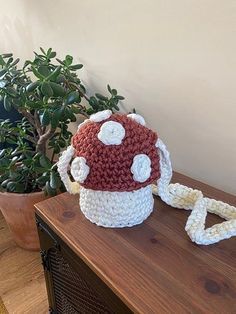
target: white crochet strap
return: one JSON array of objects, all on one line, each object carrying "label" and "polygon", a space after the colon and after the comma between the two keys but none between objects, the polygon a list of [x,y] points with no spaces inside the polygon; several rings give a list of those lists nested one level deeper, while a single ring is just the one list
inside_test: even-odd
[{"label": "white crochet strap", "polygon": [[[187,221],[185,229],[192,241],[198,244],[212,244],[236,235],[236,207],[230,205],[226,203],[203,197],[203,195],[201,191],[187,187],[177,183],[175,184],[169,184],[172,176],[172,168],[169,153],[163,143],[159,138],[156,145],[159,150],[160,160],[161,176],[157,184],[157,193],[164,202],[173,207],[180,208],[187,210],[192,210],[192,211]],[[205,223],[207,212],[213,213],[227,220],[227,221],[215,225],[209,228],[205,229]]]},{"label": "white crochet strap", "polygon": [[69,166],[71,160],[74,154],[75,150],[72,146],[68,146],[68,147],[62,154],[59,159],[58,164],[57,162],[58,171],[60,175],[61,179],[64,184],[66,188],[69,193],[74,194],[79,193],[80,185],[76,182],[72,182],[68,174]]}]

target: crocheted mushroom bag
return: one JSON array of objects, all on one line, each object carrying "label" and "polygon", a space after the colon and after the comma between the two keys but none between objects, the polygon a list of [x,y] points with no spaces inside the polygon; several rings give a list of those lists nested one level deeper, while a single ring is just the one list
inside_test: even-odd
[{"label": "crocheted mushroom bag", "polygon": [[[80,208],[86,218],[99,226],[108,227],[130,227],[141,223],[152,213],[154,204],[153,193],[159,195],[162,200],[171,206],[192,211],[188,219],[185,229],[193,242],[200,244],[211,244],[236,235],[236,208],[220,201],[203,197],[202,192],[179,184],[170,184],[172,169],[169,153],[165,146],[156,133],[145,126],[145,120],[139,114],[113,114],[109,109],[95,114],[79,125],[77,133],[73,136],[71,145],[62,153],[58,163],[58,171],[67,190],[72,194],[80,193]],[[205,220],[208,212],[216,214],[227,220],[205,230]],[[67,174],[70,169],[71,175]],[[70,180],[72,175],[74,181]],[[155,183],[156,188],[152,189]]]}]

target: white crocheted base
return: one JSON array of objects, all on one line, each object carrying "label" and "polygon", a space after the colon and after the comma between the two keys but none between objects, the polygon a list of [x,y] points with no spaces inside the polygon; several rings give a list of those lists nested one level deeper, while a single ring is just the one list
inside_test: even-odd
[{"label": "white crocheted base", "polygon": [[130,227],[141,223],[152,213],[154,202],[151,185],[148,186],[132,192],[117,192],[97,191],[81,187],[80,192],[80,206],[81,210],[86,217],[88,219],[99,226],[114,228],[115,227]]}]

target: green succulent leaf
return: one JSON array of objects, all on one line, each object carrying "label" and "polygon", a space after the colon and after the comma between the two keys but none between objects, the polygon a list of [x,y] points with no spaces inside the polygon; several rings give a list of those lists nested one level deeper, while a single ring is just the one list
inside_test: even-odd
[{"label": "green succulent leaf", "polygon": [[50,59],[55,57],[56,56],[56,52],[54,51],[53,51],[49,54],[48,58],[49,56]]},{"label": "green succulent leaf", "polygon": [[45,56],[46,54],[45,50],[41,47],[40,48],[41,51]]},{"label": "green succulent leaf", "polygon": [[32,64],[31,68],[34,75],[41,80],[45,79],[44,78],[44,76],[38,72],[38,71]]},{"label": "green succulent leaf", "polygon": [[4,180],[1,184],[2,187],[5,188],[7,187],[7,184],[12,180],[8,178],[9,179]]},{"label": "green succulent leaf", "polygon": [[14,192],[19,193],[23,193],[25,188],[23,183],[21,183],[17,182],[16,184],[15,182],[14,191]]},{"label": "green succulent leaf", "polygon": [[26,60],[24,63],[23,69],[24,69],[29,65],[31,64],[31,66],[33,62],[29,61],[31,60]]},{"label": "green succulent leaf", "polygon": [[51,97],[53,96],[53,89],[51,87],[50,83],[49,83],[45,81],[46,82],[43,82],[41,86],[41,90],[42,94],[46,96]]},{"label": "green succulent leaf", "polygon": [[0,78],[4,77],[4,76],[7,72],[7,70],[5,69],[1,70],[0,71]]},{"label": "green succulent leaf", "polygon": [[59,67],[56,67],[54,71],[48,76],[47,77],[46,79],[49,81],[55,81],[58,76],[59,75],[61,70],[61,66],[57,66]]},{"label": "green succulent leaf", "polygon": [[14,88],[9,86],[9,88],[8,86],[6,90],[9,95],[13,97],[17,96],[17,92]]},{"label": "green succulent leaf", "polygon": [[53,146],[54,154],[56,154],[60,153],[60,146],[56,144]]},{"label": "green succulent leaf", "polygon": [[65,109],[64,106],[60,106],[62,107],[56,109],[53,113],[54,118],[58,120],[61,120],[62,117]]},{"label": "green succulent leaf", "polygon": [[[7,82],[6,80],[0,80],[0,89],[5,87],[6,86]],[[0,101],[2,100],[1,98]]]},{"label": "green succulent leaf", "polygon": [[89,104],[93,107],[91,108],[98,109],[98,103],[97,99],[93,96],[91,96],[89,100]]},{"label": "green succulent leaf", "polygon": [[48,77],[51,73],[51,72],[49,68],[47,65],[42,65],[38,67],[38,71],[44,78]]},{"label": "green succulent leaf", "polygon": [[71,112],[70,117],[71,122],[76,122],[76,116],[72,113]]},{"label": "green succulent leaf", "polygon": [[15,139],[7,138],[6,141],[9,145],[10,144],[15,145],[16,144],[16,140]]},{"label": "green succulent leaf", "polygon": [[116,99],[120,100],[124,100],[125,98],[125,97],[118,95],[117,94]]},{"label": "green succulent leaf", "polygon": [[80,83],[80,90],[85,94],[86,94],[86,90],[84,86]]},{"label": "green succulent leaf", "polygon": [[8,66],[12,63],[13,59],[14,58],[10,57],[7,62],[6,65]]},{"label": "green succulent leaf", "polygon": [[40,117],[42,125],[47,126],[50,122],[51,116],[48,110],[46,108]]},{"label": "green succulent leaf", "polygon": [[69,66],[69,69],[73,71],[81,69],[83,66],[82,64],[75,64],[77,65],[73,65]]},{"label": "green succulent leaf", "polygon": [[43,175],[39,177],[36,179],[36,181],[40,186],[44,186],[48,180],[49,179],[48,176]]},{"label": "green succulent leaf", "polygon": [[100,100],[104,100],[104,101],[108,100],[108,98],[98,93],[95,94],[98,99]]},{"label": "green succulent leaf", "polygon": [[71,65],[73,61],[73,57],[69,55],[66,55],[65,62],[67,66],[70,66]]},{"label": "green succulent leaf", "polygon": [[57,58],[56,59],[58,62],[59,63],[64,66],[65,64],[66,63],[61,60]]},{"label": "green succulent leaf", "polygon": [[81,109],[73,105],[72,104],[71,109],[74,114],[78,114],[81,113]]},{"label": "green succulent leaf", "polygon": [[62,83],[66,81],[66,77],[64,75],[60,74],[59,74],[56,79],[56,83]]},{"label": "green succulent leaf", "polygon": [[58,141],[59,146],[62,148],[64,148],[66,145],[66,141],[64,139],[60,138]]},{"label": "green succulent leaf", "polygon": [[60,186],[61,182],[59,176],[55,173],[57,172],[52,171],[50,175],[50,187],[54,189],[58,189]]},{"label": "green succulent leaf", "polygon": [[40,165],[46,169],[50,169],[52,165],[49,159],[45,155],[41,155],[39,159],[39,161]]},{"label": "green succulent leaf", "polygon": [[13,56],[13,53],[6,53],[1,55],[3,56],[1,57],[5,58],[9,58]]},{"label": "green succulent leaf", "polygon": [[33,82],[28,85],[27,84],[26,90],[27,92],[31,92],[35,90],[40,84],[40,82],[38,81],[34,81],[36,82]]},{"label": "green succulent leaf", "polygon": [[54,189],[50,186],[50,182],[48,181],[47,181],[45,186],[46,194],[51,196],[55,196],[57,193],[55,189]]},{"label": "green succulent leaf", "polygon": [[62,96],[61,97],[65,96],[66,91],[65,90],[61,85],[54,82],[49,82],[50,85],[53,91],[53,95],[56,97]]},{"label": "green succulent leaf", "polygon": [[2,55],[0,55],[0,64],[1,66],[5,66],[6,63],[5,62]]},{"label": "green succulent leaf", "polygon": [[6,149],[2,149],[0,152],[0,158],[1,158],[5,155]]},{"label": "green succulent leaf", "polygon": [[58,127],[59,123],[59,119],[54,115],[52,115],[51,124],[52,128],[55,129]]},{"label": "green succulent leaf", "polygon": [[13,67],[17,65],[19,63],[20,59],[18,57],[11,65],[11,67]]},{"label": "green succulent leaf", "polygon": [[52,50],[52,48],[49,48],[47,52],[47,56],[49,56],[51,54]]},{"label": "green succulent leaf", "polygon": [[112,90],[109,84],[107,86],[108,91],[112,94]]},{"label": "green succulent leaf", "polygon": [[12,107],[12,105],[8,96],[6,94],[4,97],[4,107],[6,111],[10,111]]},{"label": "green succulent leaf", "polygon": [[6,186],[7,190],[7,191],[12,192],[14,192],[16,186],[16,182],[10,181],[9,181]]},{"label": "green succulent leaf", "polygon": [[79,92],[75,91],[74,91],[70,93],[69,93],[66,98],[66,103],[69,104],[77,103],[78,101],[78,104],[81,100],[81,98]]},{"label": "green succulent leaf", "polygon": [[90,115],[95,113],[96,111],[92,108],[88,108],[87,110],[87,114]]},{"label": "green succulent leaf", "polygon": [[114,104],[113,106],[115,110],[116,109],[118,111],[119,111],[119,107],[118,106]]}]

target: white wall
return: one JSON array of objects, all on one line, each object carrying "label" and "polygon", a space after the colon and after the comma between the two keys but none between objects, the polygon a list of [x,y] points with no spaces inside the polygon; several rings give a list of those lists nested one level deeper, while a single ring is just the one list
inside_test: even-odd
[{"label": "white wall", "polygon": [[91,90],[103,92],[108,82],[125,96],[124,106],[128,110],[134,107],[144,116],[150,126],[155,129],[166,143],[171,153],[174,169],[229,192],[236,193],[236,96],[235,92],[236,70],[236,44],[235,40],[236,26],[236,0],[119,0],[39,0],[0,0],[0,51],[5,52],[12,51],[22,58],[32,56],[32,50],[38,49],[39,46],[52,47],[61,54],[70,53],[85,65],[82,77]]}]

